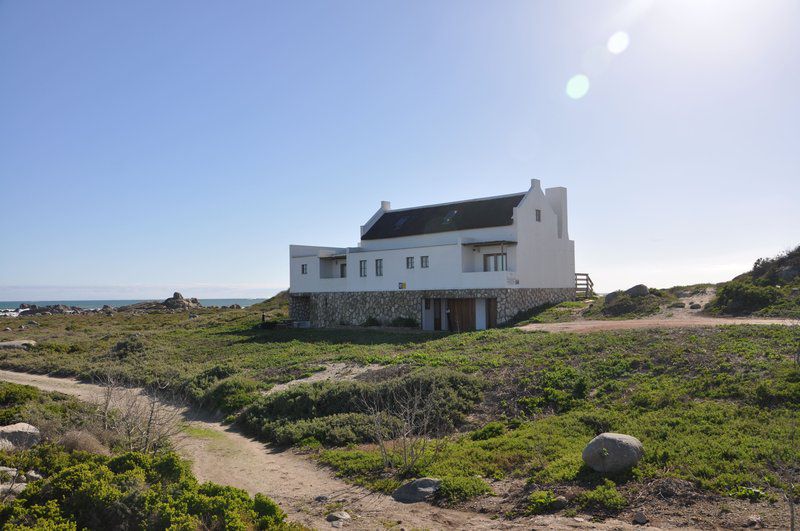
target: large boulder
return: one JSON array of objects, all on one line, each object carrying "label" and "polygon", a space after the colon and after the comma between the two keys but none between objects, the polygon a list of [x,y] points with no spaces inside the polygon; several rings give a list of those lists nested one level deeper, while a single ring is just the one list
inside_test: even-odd
[{"label": "large boulder", "polygon": [[605,295],[604,300],[604,304],[608,305],[613,303],[619,296],[623,294],[622,290],[619,290],[612,292]]},{"label": "large boulder", "polygon": [[41,439],[41,435],[39,429],[27,423],[17,423],[11,425],[0,427],[0,440],[4,440],[11,444],[16,449],[27,449],[39,443]]},{"label": "large boulder", "polygon": [[439,489],[441,484],[441,480],[427,477],[417,479],[402,485],[393,492],[392,496],[396,501],[404,503],[413,503],[425,501],[431,499]]},{"label": "large boulder", "polygon": [[600,434],[589,442],[582,452],[582,457],[587,466],[598,472],[605,473],[615,473],[624,471],[636,466],[644,452],[642,443],[635,437],[628,435],[608,432]]},{"label": "large boulder", "polygon": [[200,307],[202,306],[196,298],[185,299],[180,292],[175,292],[172,297],[168,298],[162,303],[166,308],[171,309],[185,310],[187,309]]},{"label": "large boulder", "polygon": [[625,291],[626,294],[633,297],[641,296],[645,296],[649,294],[649,289],[645,284],[640,284],[632,287]]}]

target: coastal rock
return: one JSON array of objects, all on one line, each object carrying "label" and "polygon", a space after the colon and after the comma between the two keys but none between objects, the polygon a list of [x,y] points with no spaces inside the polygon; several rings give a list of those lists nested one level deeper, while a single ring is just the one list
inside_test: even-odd
[{"label": "coastal rock", "polygon": [[193,308],[201,307],[199,301],[195,298],[187,299],[183,297],[181,293],[175,292],[171,298],[166,299],[163,303],[164,306],[169,309],[174,309],[183,310]]},{"label": "coastal rock", "polygon": [[4,330],[4,332],[12,332],[12,329],[8,327],[5,327]]},{"label": "coastal rock", "polygon": [[634,515],[633,519],[633,523],[637,525],[645,525],[650,521],[642,511],[637,511]]},{"label": "coastal rock", "polygon": [[698,303],[694,303],[690,304],[689,308],[693,310],[697,310],[702,309],[702,305]]},{"label": "coastal rock", "polygon": [[617,290],[617,291],[609,293],[605,295],[604,302],[606,305],[613,303],[613,301],[617,299],[617,298],[624,293],[620,290]]},{"label": "coastal rock", "polygon": [[633,467],[639,462],[644,452],[642,443],[636,438],[630,435],[606,432],[599,435],[590,441],[582,453],[582,458],[586,465],[598,472],[605,473],[614,473],[624,471]]},{"label": "coastal rock", "polygon": [[17,423],[6,426],[0,427],[0,439],[6,440],[13,445],[15,449],[27,449],[39,443],[41,439],[41,435],[39,429],[27,423]]},{"label": "coastal rock", "polygon": [[441,483],[440,479],[426,477],[417,479],[407,483],[399,487],[392,493],[392,497],[397,501],[403,503],[414,503],[424,501],[433,497],[440,487]]},{"label": "coastal rock", "polygon": [[640,284],[632,287],[625,291],[626,294],[633,297],[644,296],[649,294],[649,289],[645,284]]}]

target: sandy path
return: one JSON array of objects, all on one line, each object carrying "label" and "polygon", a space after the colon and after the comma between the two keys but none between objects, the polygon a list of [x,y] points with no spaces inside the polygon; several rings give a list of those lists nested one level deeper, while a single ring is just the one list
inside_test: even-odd
[{"label": "sandy path", "polygon": [[[175,442],[178,452],[193,462],[192,470],[199,479],[242,488],[252,494],[261,492],[276,500],[292,520],[317,529],[331,528],[331,524],[325,521],[325,504],[338,501],[354,518],[343,526],[352,529],[475,529],[479,530],[544,528],[557,530],[588,529],[610,530],[655,529],[632,525],[616,520],[608,520],[603,523],[591,523],[583,519],[552,516],[522,518],[511,521],[494,519],[487,515],[440,508],[426,503],[401,504],[386,496],[349,485],[307,459],[287,451],[277,452],[260,443],[216,422],[196,417],[189,410],[184,413],[189,432],[178,437]],[[97,401],[103,392],[101,387],[71,379],[0,370],[0,380],[34,386],[44,390],[72,395],[86,401]],[[327,502],[315,501],[317,496],[328,496]]]},{"label": "sandy path", "polygon": [[800,326],[800,320],[786,319],[730,318],[719,318],[687,314],[672,317],[658,316],[649,318],[620,320],[579,320],[567,322],[551,323],[535,323],[524,325],[518,328],[527,331],[569,332],[581,333],[608,330],[626,330],[637,329],[706,327],[741,324],[756,325],[787,325]]}]

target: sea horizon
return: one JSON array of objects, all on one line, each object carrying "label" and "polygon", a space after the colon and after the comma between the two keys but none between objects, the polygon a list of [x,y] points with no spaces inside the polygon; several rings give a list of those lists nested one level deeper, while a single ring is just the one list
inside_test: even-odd
[{"label": "sea horizon", "polygon": [[[0,310],[16,310],[20,304],[34,304],[39,306],[62,305],[84,309],[98,309],[106,305],[116,308],[121,306],[125,306],[142,302],[157,301],[162,303],[163,299],[151,298],[141,298],[137,299],[81,299],[59,300],[22,300],[0,301]],[[238,304],[243,307],[249,306],[264,301],[270,297],[261,297],[259,298],[198,298],[198,301],[204,306],[229,306],[234,304]]]}]

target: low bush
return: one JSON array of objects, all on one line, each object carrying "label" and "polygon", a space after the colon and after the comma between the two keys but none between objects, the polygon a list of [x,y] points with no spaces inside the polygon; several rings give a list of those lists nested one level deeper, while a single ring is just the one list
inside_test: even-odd
[{"label": "low bush", "polygon": [[325,446],[343,446],[372,440],[374,425],[371,417],[362,413],[342,413],[291,422],[281,422],[267,423],[263,428],[262,433],[270,440],[279,445],[295,445],[312,440]]},{"label": "low bush", "polygon": [[475,441],[482,440],[487,440],[502,435],[506,430],[505,425],[501,422],[494,421],[496,422],[490,422],[483,426],[481,429],[477,430],[470,435],[470,438]]},{"label": "low bush", "polygon": [[398,401],[414,392],[420,395],[435,413],[428,419],[431,426],[437,426],[439,436],[451,431],[464,422],[466,415],[481,399],[481,384],[476,378],[459,372],[442,369],[421,370],[380,382],[321,382],[294,386],[287,390],[258,398],[242,415],[243,422],[253,433],[263,435],[267,440],[281,444],[294,444],[310,436],[327,446],[371,441],[374,428],[369,425],[367,414],[370,408],[380,406],[384,414],[393,417],[393,412],[405,406]]},{"label": "low bush", "polygon": [[616,489],[615,483],[610,480],[606,479],[603,483],[592,490],[586,491],[577,496],[578,503],[581,508],[591,510],[597,510],[611,512],[617,512],[623,509],[627,506],[627,501],[623,495]]},{"label": "low bush", "polygon": [[742,281],[733,281],[723,285],[718,289],[716,297],[711,307],[717,309],[723,313],[735,315],[748,314],[768,306],[778,301],[781,295],[780,290],[773,286],[758,286]]},{"label": "low bush", "polygon": [[257,382],[247,378],[237,376],[234,376],[221,380],[208,390],[203,398],[203,404],[208,408],[218,410],[228,414],[236,413],[252,403],[258,398],[258,390],[259,386]]},{"label": "low bush", "polygon": [[492,491],[485,481],[477,477],[468,477],[448,476],[442,478],[440,487],[437,493],[437,497],[450,503],[454,503],[468,500],[478,496],[491,493]]},{"label": "low bush", "polygon": [[369,316],[362,325],[364,327],[377,327],[381,326],[381,322],[376,318],[371,316]]},{"label": "low bush", "polygon": [[551,511],[556,500],[556,496],[552,491],[546,490],[535,490],[531,492],[527,498],[527,504],[525,510],[525,515],[534,515],[543,514]]},{"label": "low bush", "polygon": [[191,474],[188,464],[172,453],[152,457],[138,453],[129,453],[110,458],[80,452],[70,453],[54,445],[42,445],[34,449],[11,455],[0,455],[0,461],[5,465],[26,469],[34,468],[44,472],[45,478],[29,485],[15,500],[6,502],[0,509],[0,525],[5,529],[167,529],[288,529],[291,525],[284,523],[285,515],[272,500],[258,494],[252,500],[244,490],[208,483],[199,483]]}]

